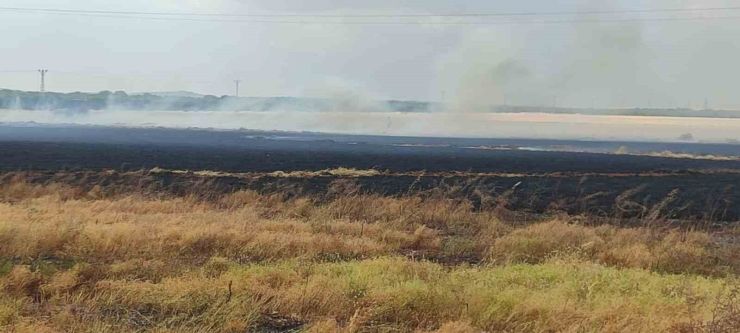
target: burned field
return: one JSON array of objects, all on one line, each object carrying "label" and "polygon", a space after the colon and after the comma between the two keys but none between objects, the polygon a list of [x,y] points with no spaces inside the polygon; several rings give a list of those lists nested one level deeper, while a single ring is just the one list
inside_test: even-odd
[{"label": "burned field", "polygon": [[616,217],[643,220],[649,215],[662,218],[706,222],[734,221],[740,218],[740,210],[735,203],[740,202],[740,193],[734,185],[740,174],[733,172],[664,172],[611,174],[607,173],[501,174],[475,174],[463,172],[444,173],[422,172],[400,173],[346,169],[305,172],[243,173],[188,172],[154,169],[128,172],[106,171],[66,171],[48,172],[40,171],[6,172],[1,175],[0,183],[8,184],[20,179],[35,185],[66,184],[79,189],[81,194],[93,191],[103,196],[137,193],[148,195],[181,197],[194,195],[206,199],[244,190],[254,190],[266,195],[278,193],[290,198],[309,197],[326,202],[338,196],[359,194],[397,197],[416,196],[469,201],[475,210],[500,208],[519,213],[524,218],[536,218],[561,214],[608,218]]},{"label": "burned field", "polygon": [[740,170],[735,160],[677,159],[640,156],[497,149],[469,149],[424,142],[401,146],[378,142],[361,144],[323,138],[307,140],[252,137],[237,141],[228,133],[201,131],[185,143],[172,138],[186,138],[188,131],[118,129],[95,141],[87,133],[67,132],[66,136],[0,140],[0,319],[0,331],[25,332],[414,332],[545,331],[622,332],[711,332],[736,327],[736,277],[740,267],[737,223],[738,216],[736,183]]},{"label": "burned field", "polygon": [[[740,177],[740,162],[697,159],[682,159],[610,154],[499,149],[465,149],[463,145],[563,145],[558,142],[549,143],[508,140],[480,140],[364,137],[336,136],[313,134],[287,134],[279,139],[270,139],[275,133],[230,132],[160,129],[112,129],[88,127],[54,128],[32,128],[3,127],[0,144],[0,168],[4,181],[21,177],[32,183],[41,184],[61,182],[87,189],[97,187],[107,193],[141,191],[179,196],[191,193],[220,195],[242,190],[254,190],[264,193],[283,193],[291,197],[327,197],[338,190],[395,197],[420,195],[469,200],[477,210],[495,205],[512,211],[534,215],[566,213],[572,215],[637,218],[658,214],[663,218],[705,221],[734,221],[740,219],[740,190],[735,185]],[[729,155],[734,147],[726,145],[685,145],[673,147],[692,152],[721,150]],[[581,143],[585,146],[614,146],[620,143]],[[341,168],[346,172],[330,172]]]}]

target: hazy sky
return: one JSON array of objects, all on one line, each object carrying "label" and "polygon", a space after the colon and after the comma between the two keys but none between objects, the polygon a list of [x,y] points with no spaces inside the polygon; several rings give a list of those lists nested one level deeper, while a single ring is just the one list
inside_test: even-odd
[{"label": "hazy sky", "polygon": [[[442,100],[455,104],[500,103],[595,107],[649,106],[658,107],[701,107],[706,97],[714,108],[740,108],[740,19],[668,22],[646,22],[480,25],[301,25],[293,24],[169,21],[9,12],[0,10],[0,87],[25,90],[38,90],[38,74],[33,72],[11,73],[2,71],[49,69],[47,89],[55,91],[125,90],[130,92],[186,90],[216,95],[233,94],[233,79],[242,78],[242,96],[321,96],[356,95],[364,98]],[[495,1],[389,0],[281,0],[127,0],[4,0],[0,6],[88,10],[252,14],[259,13],[330,14],[416,14],[574,11],[592,10],[720,7],[738,5],[733,0],[616,0],[608,1],[562,0]],[[740,10],[729,11],[623,15],[492,18],[485,20],[560,20],[740,16]],[[259,20],[304,20],[292,18],[267,18]],[[381,22],[387,18],[361,19]],[[429,19],[414,19],[427,24]]]}]

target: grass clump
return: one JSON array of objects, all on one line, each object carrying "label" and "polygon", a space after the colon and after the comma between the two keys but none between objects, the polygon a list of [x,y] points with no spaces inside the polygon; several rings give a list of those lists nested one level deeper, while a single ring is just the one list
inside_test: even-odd
[{"label": "grass clump", "polygon": [[737,272],[737,255],[728,249],[738,249],[736,245],[730,244],[721,245],[714,241],[709,233],[686,230],[658,230],[647,228],[622,228],[611,226],[588,227],[568,224],[558,220],[537,224],[514,230],[498,239],[490,248],[488,254],[491,261],[501,263],[525,263],[536,264],[557,256],[575,256],[610,266],[628,268],[638,268],[666,273],[729,276]]}]

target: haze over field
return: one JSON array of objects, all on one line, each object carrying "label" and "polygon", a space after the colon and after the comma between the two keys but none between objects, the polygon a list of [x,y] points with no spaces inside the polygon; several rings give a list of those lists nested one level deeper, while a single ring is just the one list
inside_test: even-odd
[{"label": "haze over field", "polygon": [[34,122],[44,124],[76,124],[114,126],[154,126],[188,128],[241,129],[296,131],[311,131],[350,134],[495,138],[528,138],[647,141],[671,141],[736,142],[740,139],[740,119],[649,117],[538,114],[434,113],[364,112],[235,112],[218,111],[208,112],[152,111],[93,111],[83,114],[46,111],[0,110],[0,122]]},{"label": "haze over field", "polygon": [[[447,102],[454,110],[464,111],[477,104],[504,104],[576,107],[682,107],[703,108],[705,102],[714,109],[740,109],[736,80],[740,75],[740,50],[738,10],[571,14],[575,12],[678,8],[682,9],[729,7],[736,3],[730,0],[653,0],[587,1],[583,0],[507,2],[501,1],[471,1],[463,3],[437,0],[389,1],[259,1],[255,0],[183,1],[65,1],[64,9],[195,13],[330,15],[380,15],[376,17],[230,17],[238,22],[163,19],[159,16],[72,14],[0,10],[0,20],[8,33],[1,46],[0,87],[34,91],[38,86],[37,68],[49,68],[47,87],[53,91],[189,91],[220,96],[234,93],[233,79],[242,79],[242,96],[285,96],[333,98],[356,101],[387,99]],[[387,17],[381,15],[415,15],[483,13],[549,13],[553,12],[572,13],[567,15],[544,15],[473,17]],[[60,8],[57,0],[6,0],[3,7]]]}]

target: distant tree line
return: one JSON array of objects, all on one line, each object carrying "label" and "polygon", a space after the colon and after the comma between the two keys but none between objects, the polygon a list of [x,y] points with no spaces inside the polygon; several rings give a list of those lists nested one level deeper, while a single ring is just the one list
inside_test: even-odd
[{"label": "distant tree line", "polygon": [[[445,110],[443,104],[417,101],[362,101],[354,100],[284,97],[249,97],[239,98],[231,96],[181,96],[174,94],[128,94],[122,91],[113,92],[107,91],[96,93],[52,93],[28,92],[12,90],[0,90],[0,109],[33,110],[58,110],[70,112],[85,112],[95,110],[135,110],[190,111],[332,111],[397,112],[432,112]],[[567,114],[610,115],[683,117],[728,118],[740,118],[740,111],[724,110],[660,109],[635,108],[631,109],[591,109],[496,105],[498,106],[484,106],[468,111],[502,113],[544,113]]]},{"label": "distant tree line", "polygon": [[128,94],[122,91],[113,92],[107,91],[96,93],[53,93],[27,92],[11,90],[0,90],[0,109],[37,110],[62,110],[76,112],[111,109],[120,110],[153,110],[176,111],[385,111],[408,112],[429,112],[432,104],[423,102],[403,101],[363,102],[349,100],[343,100],[285,97],[254,97],[238,98],[230,96],[223,96],[219,97],[210,95],[200,97],[178,96],[162,96],[148,93],[140,94]]}]

